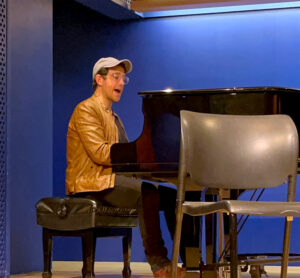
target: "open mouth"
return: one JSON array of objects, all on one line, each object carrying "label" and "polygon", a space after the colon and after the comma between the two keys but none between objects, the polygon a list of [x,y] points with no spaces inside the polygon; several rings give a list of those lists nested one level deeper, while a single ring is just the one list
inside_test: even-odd
[{"label": "open mouth", "polygon": [[114,89],[115,92],[120,93],[121,93],[121,90],[117,89]]}]

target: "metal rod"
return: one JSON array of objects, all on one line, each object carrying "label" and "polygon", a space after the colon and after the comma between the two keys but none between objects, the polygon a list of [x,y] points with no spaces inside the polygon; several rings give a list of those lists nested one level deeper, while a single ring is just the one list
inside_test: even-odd
[{"label": "metal rod", "polygon": [[[219,256],[218,262],[220,262],[224,255],[228,252],[230,245],[229,239],[226,243],[225,241],[225,246],[222,253]],[[249,217],[249,215],[247,215],[237,232],[237,236],[238,235],[244,226]],[[265,189],[262,189],[259,195],[256,199],[257,202],[261,197]],[[257,189],[255,189],[250,199],[251,202],[253,200],[255,195],[257,191]],[[243,219],[245,215],[242,215],[239,219],[237,224],[238,226]]]},{"label": "metal rod", "polygon": [[[276,258],[262,259],[254,259],[244,260],[240,260],[238,264],[241,265],[252,265],[273,263],[277,263],[282,261],[282,258],[280,257]],[[225,262],[221,263],[209,264],[205,265],[205,268],[209,269],[213,269],[217,267],[230,266],[230,262]],[[300,260],[300,256],[296,257],[289,257],[289,262],[299,262]]]}]

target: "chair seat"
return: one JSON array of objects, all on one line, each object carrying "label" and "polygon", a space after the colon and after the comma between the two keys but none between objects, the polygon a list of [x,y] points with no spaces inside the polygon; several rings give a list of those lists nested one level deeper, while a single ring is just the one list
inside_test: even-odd
[{"label": "chair seat", "polygon": [[184,213],[192,215],[198,215],[209,214],[219,212],[234,214],[262,215],[267,216],[281,216],[285,217],[290,216],[300,216],[300,203],[294,202],[257,202],[249,201],[227,200],[216,202],[184,202],[183,207]]},{"label": "chair seat", "polygon": [[53,197],[49,198],[43,198],[36,204],[37,224],[49,229],[58,230],[82,230],[91,228],[102,227],[136,227],[137,223],[137,210],[134,208],[125,208],[111,207],[104,205],[101,201],[97,201],[86,198],[70,197]]}]

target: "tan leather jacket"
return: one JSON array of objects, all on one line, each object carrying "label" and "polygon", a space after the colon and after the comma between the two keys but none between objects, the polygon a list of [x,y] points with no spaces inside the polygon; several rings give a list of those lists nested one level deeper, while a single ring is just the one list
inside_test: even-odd
[{"label": "tan leather jacket", "polygon": [[71,194],[88,191],[100,191],[114,186],[115,175],[112,172],[110,157],[110,149],[113,144],[118,142],[118,130],[115,121],[115,114],[110,110],[106,110],[101,103],[98,96],[93,95],[79,104],[78,104],[73,113],[69,123],[67,137],[67,158],[66,181],[66,193]]}]

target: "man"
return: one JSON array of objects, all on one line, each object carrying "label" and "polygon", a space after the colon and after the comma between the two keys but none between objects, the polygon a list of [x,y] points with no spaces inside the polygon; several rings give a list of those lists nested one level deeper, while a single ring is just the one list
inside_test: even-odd
[{"label": "man", "polygon": [[[96,198],[112,206],[125,207],[137,207],[141,234],[146,256],[155,277],[165,278],[170,277],[170,261],[167,257],[167,252],[161,234],[159,220],[159,210],[164,210],[168,226],[172,237],[175,225],[175,208],[176,190],[143,182],[136,179],[123,176],[115,175],[112,171],[110,156],[110,150],[112,145],[119,142],[124,143],[129,142],[120,118],[112,111],[112,103],[120,101],[124,86],[128,83],[130,79],[125,75],[132,70],[132,64],[128,59],[120,60],[110,57],[99,59],[95,64],[93,70],[93,95],[89,98],[78,104],[73,113],[69,123],[67,137],[67,153],[66,190],[67,194]],[[178,269],[179,276],[183,277],[183,271]]]}]

